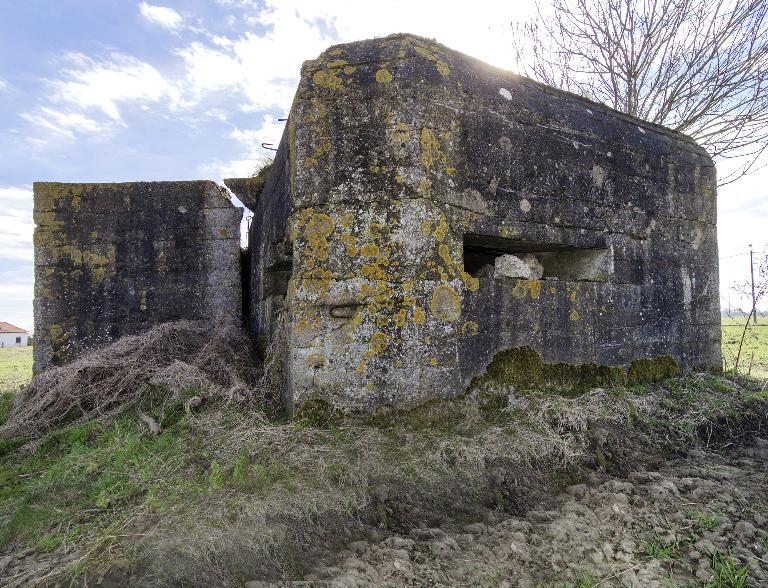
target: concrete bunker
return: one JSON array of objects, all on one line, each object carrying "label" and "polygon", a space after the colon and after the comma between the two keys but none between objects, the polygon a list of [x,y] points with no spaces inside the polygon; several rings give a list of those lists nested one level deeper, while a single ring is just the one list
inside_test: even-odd
[{"label": "concrete bunker", "polygon": [[506,349],[530,349],[544,365],[586,366],[575,373],[634,373],[656,357],[686,369],[720,367],[714,165],[704,150],[687,137],[487,65],[425,39],[409,35],[396,36],[331,47],[317,59],[306,62],[274,164],[256,204],[251,232],[251,329],[263,349],[274,348],[276,332],[286,337],[285,403],[289,411],[308,401],[323,401],[344,410],[368,410],[384,404],[411,406],[432,398],[458,396]]},{"label": "concrete bunker", "polygon": [[239,324],[241,320],[240,251],[240,221],[243,210],[233,206],[224,190],[211,181],[183,181],[179,182],[140,182],[89,184],[42,182],[34,183],[35,257],[35,332],[34,369],[38,372],[52,365],[60,365],[75,359],[79,354],[127,335],[138,334],[158,323],[182,319],[211,321],[212,327],[224,323]]},{"label": "concrete bunker", "polygon": [[241,214],[213,182],[162,182],[119,184],[35,184],[36,370],[69,360],[83,350],[172,318],[243,321],[261,351],[281,354],[284,364],[283,401],[289,414],[304,403],[325,403],[341,410],[371,410],[383,405],[410,407],[431,399],[456,397],[487,371],[505,373],[501,360],[535,354],[541,382],[560,371],[579,383],[593,373],[603,378],[654,372],[657,357],[664,370],[720,368],[715,167],[705,151],[685,136],[495,68],[412,34],[335,46],[306,63],[272,167],[255,178],[233,178],[224,181],[253,212],[247,252],[240,252],[238,230]]}]

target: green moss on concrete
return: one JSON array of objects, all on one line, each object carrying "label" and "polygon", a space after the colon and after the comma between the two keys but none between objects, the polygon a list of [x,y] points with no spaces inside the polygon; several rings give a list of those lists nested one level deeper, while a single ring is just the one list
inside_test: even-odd
[{"label": "green moss on concrete", "polygon": [[506,349],[496,354],[483,375],[474,380],[472,386],[487,383],[491,383],[512,386],[516,389],[529,389],[550,387],[580,390],[595,386],[622,383],[627,379],[622,367],[597,365],[593,363],[581,364],[556,363],[546,364],[534,349],[525,346]]},{"label": "green moss on concrete", "polygon": [[470,388],[489,383],[514,387],[517,390],[549,388],[578,392],[597,386],[609,386],[628,383],[633,384],[657,381],[679,375],[680,369],[674,358],[667,356],[634,360],[627,372],[622,366],[608,366],[591,363],[576,364],[562,363],[544,363],[538,353],[529,346],[506,349],[496,354],[483,375],[474,379]]},{"label": "green moss on concrete", "polygon": [[661,356],[653,358],[644,358],[633,361],[628,372],[628,379],[629,383],[633,384],[659,381],[671,377],[676,376],[680,374],[680,369],[676,360],[669,356]]}]

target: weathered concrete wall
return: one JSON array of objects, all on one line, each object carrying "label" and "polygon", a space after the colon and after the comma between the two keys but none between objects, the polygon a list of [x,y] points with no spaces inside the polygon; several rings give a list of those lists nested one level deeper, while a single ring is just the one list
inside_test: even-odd
[{"label": "weathered concrete wall", "polygon": [[[272,175],[258,205],[252,231],[254,332],[267,340],[279,305],[289,324],[288,405],[319,397],[346,409],[368,409],[386,403],[411,405],[433,397],[458,395],[503,349],[529,345],[547,362],[589,363],[627,367],[635,359],[671,355],[683,368],[720,366],[715,167],[705,151],[686,137],[489,66],[419,37],[400,35],[334,47],[306,63]],[[499,255],[532,253],[544,267],[543,279],[510,278],[491,270]],[[267,287],[270,269],[291,272],[283,294]]]},{"label": "weathered concrete wall", "polygon": [[241,309],[239,226],[242,210],[233,206],[222,188],[210,181],[140,182],[109,184],[34,183],[35,257],[35,339],[34,362],[36,371],[68,362],[84,350],[110,342],[124,335],[139,333],[157,323],[179,319],[209,319],[212,325],[222,321],[240,322]]}]

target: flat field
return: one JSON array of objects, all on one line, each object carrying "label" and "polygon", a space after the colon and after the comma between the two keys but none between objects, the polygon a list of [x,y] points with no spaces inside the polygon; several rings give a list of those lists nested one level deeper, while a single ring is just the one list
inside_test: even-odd
[{"label": "flat field", "polygon": [[[750,324],[747,328],[739,361],[739,372],[745,374],[749,372],[751,363],[751,376],[768,377],[768,318],[758,316],[758,324]],[[745,317],[722,318],[722,349],[726,369],[733,369],[746,320]]]},{"label": "flat field", "polygon": [[19,387],[28,383],[32,376],[32,346],[27,347],[11,348],[6,348],[0,349],[0,393],[17,391]]}]

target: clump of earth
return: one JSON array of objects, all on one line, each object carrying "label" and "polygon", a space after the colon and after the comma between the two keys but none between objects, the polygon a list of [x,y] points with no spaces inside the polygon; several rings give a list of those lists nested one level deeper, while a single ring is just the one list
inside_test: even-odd
[{"label": "clump of earth", "polygon": [[[404,534],[386,534],[372,527],[367,538],[350,542],[344,549],[329,553],[301,578],[313,585],[340,586],[447,586],[574,587],[601,586],[663,588],[674,586],[731,587],[768,585],[768,439],[756,437],[743,446],[720,450],[693,449],[671,460],[652,455],[638,456],[638,469],[618,476],[601,470],[588,471],[583,482],[569,485],[556,495],[544,499],[535,489],[522,490],[541,501],[519,516],[491,509],[480,511],[475,522],[452,520],[449,512],[443,524],[434,526],[418,525]],[[592,435],[597,449],[617,441],[609,431],[599,430]],[[514,480],[497,479],[500,491],[511,492]],[[247,582],[247,588],[291,583],[255,581]]]}]

